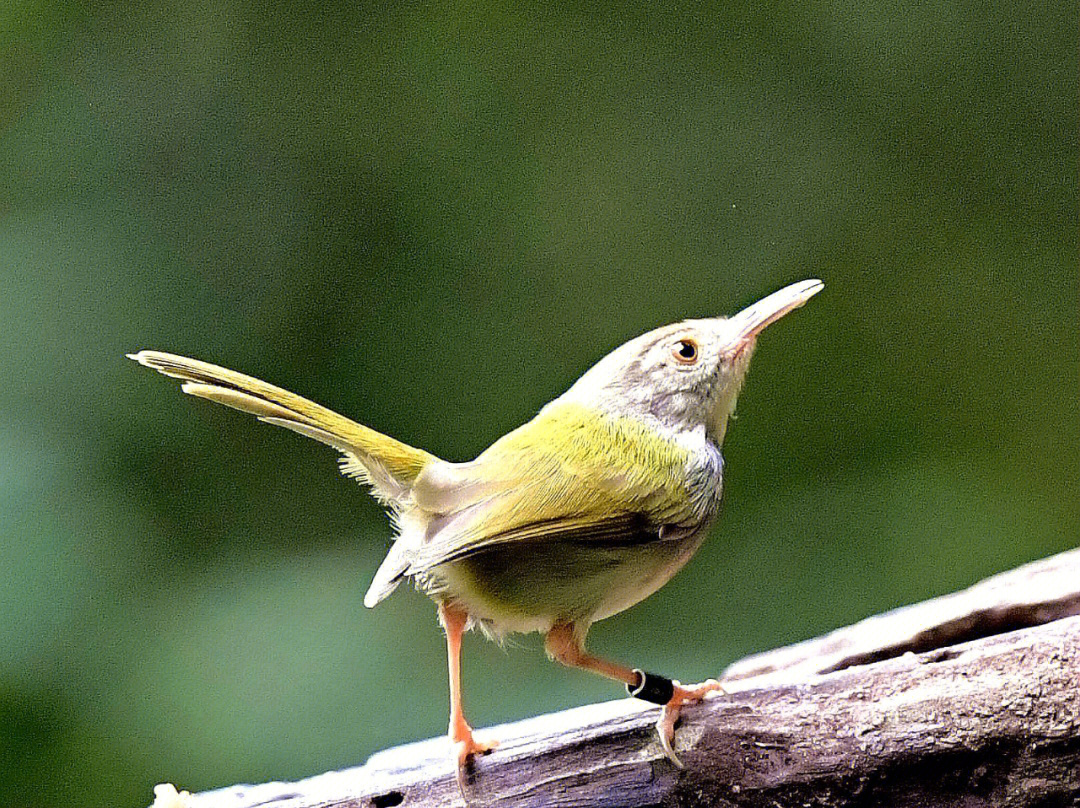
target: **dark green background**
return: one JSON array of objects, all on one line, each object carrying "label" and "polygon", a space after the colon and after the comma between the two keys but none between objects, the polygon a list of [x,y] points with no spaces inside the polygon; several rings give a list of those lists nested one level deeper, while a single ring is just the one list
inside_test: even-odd
[{"label": "dark green background", "polygon": [[[188,353],[267,378],[449,459],[467,459],[532,414],[609,349],[642,331],[684,317],[729,313],[790,281],[820,276],[826,292],[763,336],[727,447],[727,508],[718,530],[688,569],[651,600],[593,629],[596,651],[685,679],[712,676],[740,655],[808,636],[1075,545],[1080,517],[1077,253],[1077,8],[1074,3],[834,2],[649,6],[474,3],[434,4],[55,3],[14,0],[0,7],[0,795],[5,806],[134,806],[150,802],[153,783],[169,779],[189,789],[310,774],[361,762],[377,748],[445,731],[444,650],[430,602],[406,590],[369,613],[360,601],[390,535],[380,509],[336,470],[331,450],[191,398],[122,356],[143,347]],[[470,636],[464,649],[467,703],[478,726],[619,695],[612,684],[547,663],[534,636],[504,650]]]}]

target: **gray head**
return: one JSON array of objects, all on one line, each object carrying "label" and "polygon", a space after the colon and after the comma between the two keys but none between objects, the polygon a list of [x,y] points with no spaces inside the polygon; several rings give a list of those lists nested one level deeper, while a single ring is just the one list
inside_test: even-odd
[{"label": "gray head", "polygon": [[747,370],[758,334],[766,327],[801,305],[824,287],[817,279],[803,281],[783,288],[729,318],[689,320],[652,330],[618,347],[586,372],[559,400],[591,405],[612,413],[643,418],[676,432],[704,429],[713,443],[720,444]]}]

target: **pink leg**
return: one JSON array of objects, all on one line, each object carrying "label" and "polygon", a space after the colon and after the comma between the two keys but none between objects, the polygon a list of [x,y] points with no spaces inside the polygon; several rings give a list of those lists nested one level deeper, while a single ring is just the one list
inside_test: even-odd
[{"label": "pink leg", "polygon": [[[581,640],[571,624],[558,624],[552,628],[546,636],[545,647],[549,654],[563,664],[588,670],[635,687],[640,681],[639,672],[626,666],[599,658],[585,651]],[[656,726],[664,753],[677,767],[682,768],[682,764],[673,749],[674,728],[683,704],[699,701],[709,692],[723,692],[722,687],[714,679],[698,685],[682,686],[676,681],[671,699],[664,706]]]},{"label": "pink leg", "polygon": [[471,755],[486,753],[497,746],[496,742],[480,742],[474,738],[472,729],[464,717],[463,707],[460,663],[461,641],[469,616],[460,608],[443,602],[439,606],[439,617],[447,636],[448,663],[450,698],[450,717],[448,734],[456,754],[459,772],[459,785],[462,780],[462,771]]}]

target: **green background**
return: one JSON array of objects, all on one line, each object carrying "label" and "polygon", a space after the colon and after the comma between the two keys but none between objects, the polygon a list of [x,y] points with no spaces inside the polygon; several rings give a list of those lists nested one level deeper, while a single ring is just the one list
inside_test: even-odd
[{"label": "green background", "polygon": [[[857,2],[586,5],[463,2],[454,4],[64,3],[12,0],[0,7],[0,799],[6,806],[136,806],[151,802],[151,785],[168,779],[192,791],[239,781],[293,778],[361,762],[375,749],[445,731],[444,649],[429,601],[405,589],[370,613],[360,603],[390,530],[378,506],[335,470],[332,450],[188,397],[122,355],[146,347],[190,354],[261,376],[450,459],[465,460],[534,413],[609,349],[644,330],[685,317],[730,313],[790,281],[820,276],[826,291],[762,338],[727,446],[726,515],[690,567],[649,601],[593,629],[595,651],[687,680],[714,675],[742,654],[797,640],[1076,545],[1080,513],[1077,251],[1077,6],[1073,3]],[[619,695],[610,683],[547,663],[535,635],[503,648],[468,637],[464,672],[470,717],[480,726]]]}]

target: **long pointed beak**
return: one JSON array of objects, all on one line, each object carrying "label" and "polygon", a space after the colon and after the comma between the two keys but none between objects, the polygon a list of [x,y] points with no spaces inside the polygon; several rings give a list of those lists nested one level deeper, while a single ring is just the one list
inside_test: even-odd
[{"label": "long pointed beak", "polygon": [[763,329],[796,308],[800,307],[814,295],[824,288],[823,282],[816,279],[809,279],[790,285],[763,298],[725,321],[725,330],[729,329],[730,348],[737,352],[756,337]]}]

